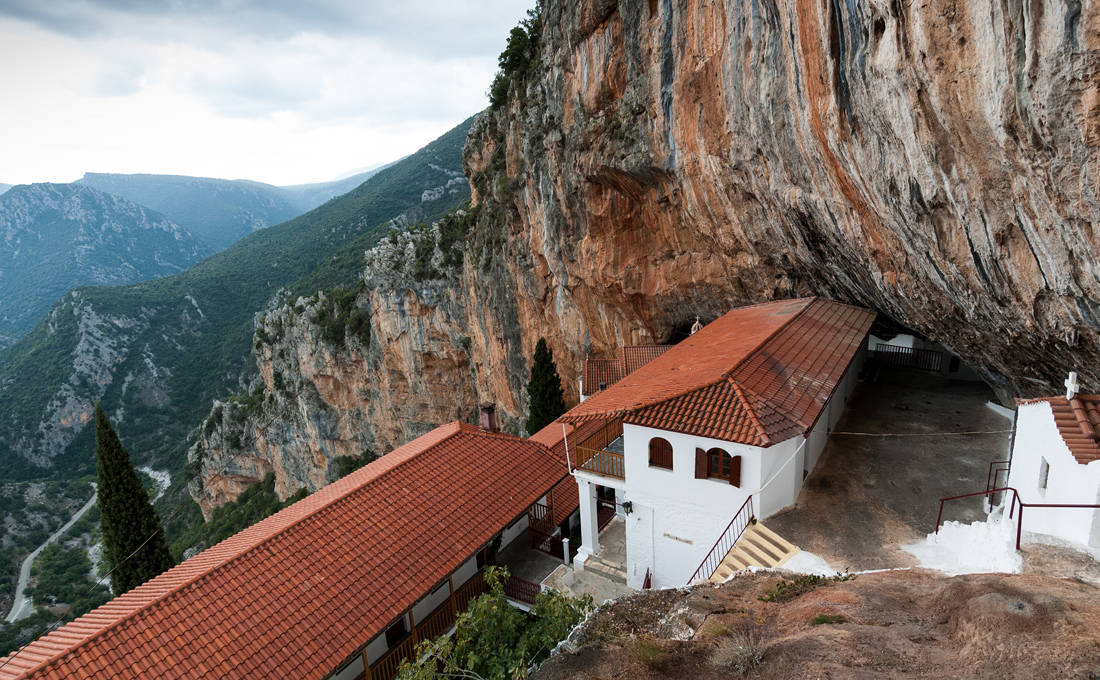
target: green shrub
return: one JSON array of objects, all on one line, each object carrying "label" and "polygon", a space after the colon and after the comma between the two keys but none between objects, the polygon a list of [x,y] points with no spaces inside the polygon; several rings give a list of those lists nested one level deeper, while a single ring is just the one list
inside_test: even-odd
[{"label": "green shrub", "polygon": [[811,625],[836,624],[841,624],[846,622],[845,618],[841,615],[832,615],[823,613],[817,615],[811,619]]},{"label": "green shrub", "polygon": [[852,579],[855,575],[837,573],[834,577],[825,577],[814,574],[802,575],[790,581],[783,579],[765,594],[759,597],[760,601],[771,602],[783,602],[791,600],[824,584],[832,582],[846,581]]},{"label": "green shrub", "polygon": [[510,31],[506,46],[498,57],[499,69],[488,91],[491,108],[496,109],[501,107],[507,100],[509,89],[514,81],[519,88],[523,85],[538,63],[538,48],[541,32],[541,8],[528,10],[526,18]]}]

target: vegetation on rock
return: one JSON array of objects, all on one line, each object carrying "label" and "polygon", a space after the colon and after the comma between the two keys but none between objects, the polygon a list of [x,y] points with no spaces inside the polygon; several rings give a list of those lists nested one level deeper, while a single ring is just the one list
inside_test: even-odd
[{"label": "vegetation on rock", "polygon": [[184,552],[189,549],[193,551],[206,549],[260,521],[305,497],[307,493],[304,488],[284,500],[280,500],[274,489],[274,473],[268,473],[262,481],[252,484],[241,493],[236,500],[216,508],[210,521],[205,523],[197,522],[172,542],[172,553],[182,557]]},{"label": "vegetation on rock", "polygon": [[520,21],[518,25],[511,29],[505,49],[498,56],[499,69],[489,89],[490,106],[494,109],[501,107],[507,100],[510,89],[514,83],[517,90],[521,88],[529,76],[533,73],[538,62],[538,47],[541,29],[541,7],[528,10],[526,18]]},{"label": "vegetation on rock", "polygon": [[97,493],[106,558],[111,567],[112,592],[120,595],[141,584],[172,567],[174,563],[169,553],[161,524],[145,490],[131,463],[130,456],[123,446],[101,407],[98,403],[95,410],[96,446],[98,481]]}]

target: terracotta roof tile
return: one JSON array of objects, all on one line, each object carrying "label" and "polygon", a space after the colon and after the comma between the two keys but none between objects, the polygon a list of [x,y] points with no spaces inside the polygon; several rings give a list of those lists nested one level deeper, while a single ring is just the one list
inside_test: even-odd
[{"label": "terracotta roof tile", "polygon": [[1087,464],[1100,458],[1100,442],[1097,437],[1100,432],[1100,395],[1078,394],[1072,401],[1063,396],[1021,400],[1017,400],[1018,404],[1045,402],[1050,403],[1055,423],[1064,442],[1078,463]]},{"label": "terracotta roof tile", "polygon": [[584,401],[561,418],[572,423],[595,418],[621,417],[627,422],[765,447],[811,429],[853,358],[861,348],[875,314],[865,309],[813,297],[750,306],[729,312],[604,391]]},{"label": "terracotta roof tile", "polygon": [[37,641],[0,669],[0,680],[20,678],[242,678],[269,677],[322,678],[442,580],[567,474],[563,457],[542,444],[454,422],[426,434]]},{"label": "terracotta roof tile", "polygon": [[583,373],[582,394],[586,397],[600,391],[600,385],[610,386],[667,351],[673,345],[637,345],[618,348],[615,359],[590,359],[586,360]]}]

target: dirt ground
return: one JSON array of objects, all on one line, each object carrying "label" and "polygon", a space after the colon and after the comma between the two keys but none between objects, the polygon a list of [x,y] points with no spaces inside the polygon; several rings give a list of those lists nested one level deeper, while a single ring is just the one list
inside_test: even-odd
[{"label": "dirt ground", "polygon": [[1100,589],[1088,584],[1036,575],[972,575],[950,578],[920,569],[864,574],[843,582],[828,581],[783,603],[765,602],[759,598],[773,591],[782,576],[773,572],[741,575],[721,586],[700,586],[690,590],[647,591],[617,601],[597,611],[534,676],[540,680],[667,678],[758,678],[764,680],[816,678],[856,679],[907,678],[1086,679],[1100,676]]},{"label": "dirt ground", "polygon": [[[952,381],[921,371],[883,370],[876,379],[859,383],[815,470],[808,477],[795,507],[763,520],[766,525],[802,549],[817,554],[839,570],[864,570],[916,565],[912,557],[898,547],[919,540],[934,529],[939,498],[985,489],[989,461],[1009,458],[1010,433],[954,436],[929,435],[936,432],[1009,431],[1011,422],[985,405],[994,396],[983,383]],[[944,520],[976,521],[985,518],[979,500],[948,503]],[[917,436],[869,436],[845,434],[850,432]]]}]

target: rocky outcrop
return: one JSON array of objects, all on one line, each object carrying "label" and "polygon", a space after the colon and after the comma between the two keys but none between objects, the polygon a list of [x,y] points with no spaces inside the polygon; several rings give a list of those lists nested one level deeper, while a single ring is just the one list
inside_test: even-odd
[{"label": "rocky outcrop", "polygon": [[[878,678],[991,677],[1048,679],[1090,676],[1100,661],[1100,648],[1093,623],[1100,614],[1100,591],[1093,585],[1041,575],[980,574],[948,577],[921,570],[865,573],[846,580],[821,579],[817,584],[795,574],[745,573],[718,587],[647,591],[614,601],[591,615],[532,677],[538,680],[561,680],[600,677],[698,678],[702,680],[748,677],[766,680],[793,678]],[[801,583],[773,601],[761,601],[776,595],[781,576]]]},{"label": "rocky outcrop", "polygon": [[[189,490],[208,518],[213,507],[234,499],[245,488],[274,472],[276,491],[283,499],[302,487],[312,491],[332,480],[339,457],[358,457],[365,451],[382,453],[447,421],[470,418],[477,408],[468,331],[463,325],[464,311],[458,302],[454,268],[445,266],[438,242],[438,225],[431,229],[395,233],[369,252],[364,286],[359,292],[340,290],[297,300],[267,312],[258,319],[254,351],[261,378],[249,395],[216,403],[188,456],[195,473]],[[405,282],[423,279],[412,289]]]},{"label": "rocky outcrop", "polygon": [[371,275],[359,304],[371,314],[371,348],[356,386],[333,378],[333,393],[363,398],[360,440],[379,446],[413,432],[400,423],[440,423],[482,401],[494,401],[516,430],[525,412],[526,359],[540,336],[547,337],[571,400],[582,360],[624,344],[675,339],[698,315],[707,321],[734,306],[812,293],[863,305],[950,348],[980,372],[1003,399],[1059,391],[1065,371],[1078,370],[1087,389],[1100,389],[1100,300],[1097,185],[1100,138],[1100,13],[1079,3],[890,3],[873,0],[748,2],[549,0],[543,4],[536,63],[514,77],[507,102],[476,120],[463,157],[474,195],[470,220],[438,249],[461,262],[430,285],[406,266]]}]

